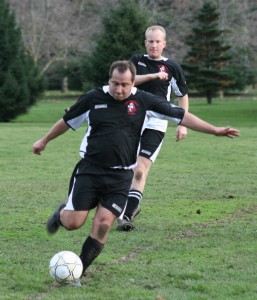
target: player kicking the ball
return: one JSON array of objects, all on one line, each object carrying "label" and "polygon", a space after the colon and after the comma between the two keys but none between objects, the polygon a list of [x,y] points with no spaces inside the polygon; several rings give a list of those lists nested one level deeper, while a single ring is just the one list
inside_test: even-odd
[{"label": "player kicking the ball", "polygon": [[46,135],[33,144],[33,152],[39,156],[49,142],[66,132],[69,128],[76,130],[85,123],[89,124],[81,144],[80,151],[81,159],[75,168],[73,174],[67,203],[60,206],[47,221],[47,231],[54,234],[61,226],[68,230],[74,230],[83,226],[87,219],[90,210],[96,208],[92,226],[89,234],[83,243],[80,255],[84,273],[94,260],[101,252],[107,240],[108,234],[114,222],[124,211],[133,176],[133,169],[136,163],[138,146],[145,117],[147,111],[152,111],[158,114],[159,118],[165,119],[203,133],[230,137],[239,136],[239,131],[229,127],[216,127],[187,112],[182,108],[174,107],[164,99],[149,93],[141,91],[134,87],[136,71],[134,64],[128,61],[117,61],[111,65],[109,75],[109,85],[92,90],[81,96],[75,104],[67,109],[63,118],[56,122]]}]

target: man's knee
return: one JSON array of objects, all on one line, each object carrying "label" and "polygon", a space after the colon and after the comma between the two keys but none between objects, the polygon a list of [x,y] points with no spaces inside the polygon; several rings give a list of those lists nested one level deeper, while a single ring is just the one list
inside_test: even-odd
[{"label": "man's knee", "polygon": [[101,240],[105,238],[104,237],[108,234],[110,227],[108,224],[103,222],[103,223],[100,224],[97,231],[98,235]]},{"label": "man's knee", "polygon": [[78,229],[85,223],[80,221],[79,223],[77,220],[68,220],[68,221],[66,220],[63,225],[66,229],[70,231]]},{"label": "man's knee", "polygon": [[143,180],[142,179],[144,175],[144,170],[141,168],[137,168],[135,171],[134,176],[137,181]]},{"label": "man's knee", "polygon": [[74,212],[71,213],[67,211],[63,211],[65,212],[61,215],[61,222],[64,227],[68,230],[74,230],[78,229],[84,224],[86,219],[86,214],[85,216],[80,214],[78,214]]},{"label": "man's knee", "polygon": [[94,222],[93,226],[93,230],[92,230],[94,238],[98,240],[98,241],[102,241],[106,240],[108,234],[110,229],[111,229],[112,223],[108,219],[102,218],[100,219],[95,219]]},{"label": "man's knee", "polygon": [[148,173],[149,167],[150,169],[150,164],[148,165],[141,162],[141,164],[140,162],[134,171],[134,178],[138,181],[140,181],[146,178]]},{"label": "man's knee", "polygon": [[152,163],[151,160],[143,157],[139,157],[137,161],[137,165],[135,169],[134,170],[134,179],[138,181],[142,181],[142,180],[146,179],[147,175]]}]

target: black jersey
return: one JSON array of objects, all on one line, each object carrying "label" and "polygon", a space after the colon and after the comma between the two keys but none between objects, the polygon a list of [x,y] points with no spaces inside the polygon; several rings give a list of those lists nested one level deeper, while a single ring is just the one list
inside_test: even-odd
[{"label": "black jersey", "polygon": [[81,96],[75,104],[67,109],[63,119],[74,130],[80,127],[83,123],[88,122],[88,127],[86,133],[81,143],[80,152],[81,157],[94,164],[107,168],[117,168],[130,169],[134,167],[137,159],[137,151],[140,139],[141,132],[147,110],[159,113],[159,118],[167,119],[179,124],[184,116],[184,109],[172,105],[164,99],[146,92],[141,91],[134,87],[129,97],[122,101],[115,100],[109,93],[109,85],[104,87],[92,90]]},{"label": "black jersey", "polygon": [[130,59],[136,67],[138,75],[143,75],[151,73],[166,72],[168,75],[168,80],[161,80],[157,79],[149,81],[137,86],[139,89],[161,96],[170,101],[171,91],[173,90],[174,94],[179,97],[186,95],[188,93],[188,89],[183,71],[179,64],[169,59],[164,57],[160,60],[156,60],[150,59],[148,55],[144,54],[134,54]]}]

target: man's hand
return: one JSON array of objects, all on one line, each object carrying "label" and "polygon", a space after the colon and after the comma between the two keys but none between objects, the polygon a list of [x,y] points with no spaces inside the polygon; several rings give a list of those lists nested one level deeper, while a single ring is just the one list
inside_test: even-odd
[{"label": "man's hand", "polygon": [[39,155],[41,155],[41,152],[45,149],[46,145],[46,143],[41,139],[36,142],[34,144],[32,149],[34,154]]},{"label": "man's hand", "polygon": [[226,136],[230,138],[233,138],[235,136],[240,136],[240,134],[239,130],[229,127],[217,127],[217,131],[215,135],[218,136]]},{"label": "man's hand", "polygon": [[168,73],[164,72],[158,72],[160,73],[155,73],[157,79],[164,80],[168,80]]},{"label": "man's hand", "polygon": [[177,128],[176,133],[176,141],[179,141],[185,139],[187,136],[187,128],[183,126],[179,125]]},{"label": "man's hand", "polygon": [[60,120],[56,122],[45,136],[33,144],[32,150],[34,154],[41,155],[41,153],[45,148],[48,142],[54,139],[64,133],[70,128],[65,122],[62,118]]}]

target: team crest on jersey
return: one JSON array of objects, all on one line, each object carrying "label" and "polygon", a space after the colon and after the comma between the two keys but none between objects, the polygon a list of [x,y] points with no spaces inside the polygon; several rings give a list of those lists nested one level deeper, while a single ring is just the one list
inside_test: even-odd
[{"label": "team crest on jersey", "polygon": [[160,72],[164,72],[168,73],[168,69],[169,70],[167,66],[165,65],[158,65],[159,70]]},{"label": "team crest on jersey", "polygon": [[136,101],[132,100],[128,100],[124,103],[127,105],[127,111],[129,115],[135,115],[137,112],[137,108],[139,105]]}]

